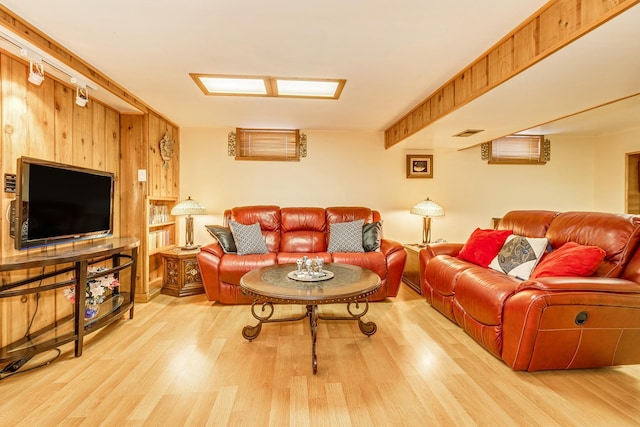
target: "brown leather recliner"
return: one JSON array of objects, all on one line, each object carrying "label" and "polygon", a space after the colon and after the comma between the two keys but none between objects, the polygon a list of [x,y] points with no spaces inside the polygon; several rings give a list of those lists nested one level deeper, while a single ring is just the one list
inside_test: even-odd
[{"label": "brown leather recliner", "polygon": [[329,238],[330,224],[354,221],[362,219],[367,224],[381,220],[379,212],[365,207],[332,207],[328,208],[306,207],[247,206],[238,207],[225,211],[223,225],[228,226],[230,219],[245,225],[259,223],[268,250],[266,254],[239,255],[232,253],[225,253],[217,242],[211,243],[202,247],[197,257],[206,295],[209,300],[227,304],[237,304],[252,303],[252,298],[242,294],[239,285],[241,276],[254,269],[275,264],[293,263],[304,255],[314,258],[319,256],[323,261],[356,265],[373,271],[379,275],[381,280],[381,287],[368,301],[378,301],[397,296],[406,260],[406,253],[402,244],[382,237],[380,250],[360,253],[344,252],[327,252]]},{"label": "brown leather recliner", "polygon": [[636,216],[591,212],[514,211],[505,214],[497,229],[512,230],[514,234],[529,237],[546,237],[554,250],[568,242],[600,247],[607,253],[592,277],[545,277],[523,280],[456,258],[464,244],[448,244],[432,245],[420,251],[420,280],[423,294],[431,305],[461,327],[482,346],[515,370],[537,370],[587,368],[640,363],[640,251],[638,245],[640,238],[640,217]]}]

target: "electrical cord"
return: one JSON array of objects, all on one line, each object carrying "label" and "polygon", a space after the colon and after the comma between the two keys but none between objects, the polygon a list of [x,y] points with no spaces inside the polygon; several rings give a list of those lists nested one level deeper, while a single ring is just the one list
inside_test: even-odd
[{"label": "electrical cord", "polygon": [[[0,372],[0,380],[22,373],[28,372],[38,368],[46,366],[53,362],[60,356],[61,352],[58,348],[55,348],[56,354],[51,359],[37,365],[25,369],[21,369],[27,362],[33,358],[33,355],[21,359],[15,360],[7,364]],[[34,310],[25,333],[23,337],[28,339],[36,317],[39,308],[40,292],[36,292],[35,297],[36,302]],[[42,286],[43,280],[40,280],[38,284],[38,288]],[[44,275],[45,269],[46,268],[42,267],[41,276]]]},{"label": "electrical cord", "polygon": [[[38,291],[36,294],[36,303],[34,311],[32,315],[27,329],[24,336],[26,338],[28,337],[34,322],[36,315],[38,311],[39,304],[40,294]],[[44,275],[45,268],[43,267],[42,266],[41,276]],[[39,281],[38,287],[42,287],[42,280]]]},{"label": "electrical cord", "polygon": [[5,366],[0,372],[0,381],[12,376],[28,372],[48,365],[58,359],[61,354],[61,350],[59,348],[55,348],[48,351],[54,351],[57,353],[48,360],[44,362],[34,366],[21,370],[20,369],[23,365],[27,363],[33,356],[29,356],[29,357],[12,362]]}]

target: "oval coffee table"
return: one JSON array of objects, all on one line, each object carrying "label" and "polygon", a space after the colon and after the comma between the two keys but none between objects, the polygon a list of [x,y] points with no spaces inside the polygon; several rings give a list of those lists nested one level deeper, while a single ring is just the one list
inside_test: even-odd
[{"label": "oval coffee table", "polygon": [[[242,334],[245,339],[251,341],[259,335],[264,323],[270,323],[301,320],[308,317],[310,324],[312,343],[312,362],[313,374],[317,373],[316,341],[318,320],[356,320],[363,335],[372,336],[378,328],[374,322],[363,322],[362,318],[368,311],[368,297],[377,291],[381,284],[379,276],[374,272],[357,266],[333,263],[326,263],[323,269],[334,273],[333,277],[327,280],[311,281],[296,280],[288,277],[289,273],[297,270],[297,264],[285,264],[263,267],[247,273],[241,278],[240,284],[243,294],[255,297],[251,307],[251,313],[258,322],[255,326],[248,325],[243,328]],[[297,317],[283,318],[272,318],[274,311],[274,303],[306,305],[306,312]],[[347,303],[347,310],[350,316],[339,317],[318,315],[318,304]]]}]

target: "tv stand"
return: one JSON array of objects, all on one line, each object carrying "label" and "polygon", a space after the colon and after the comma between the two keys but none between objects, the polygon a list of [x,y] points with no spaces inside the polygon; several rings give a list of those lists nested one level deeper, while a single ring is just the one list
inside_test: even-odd
[{"label": "tv stand", "polygon": [[[0,306],[10,324],[7,330],[13,333],[14,337],[3,337],[0,349],[0,363],[26,359],[69,342],[75,342],[75,357],[82,356],[83,342],[85,336],[117,320],[129,310],[129,317],[133,319],[137,261],[139,241],[134,238],[118,238],[114,237],[82,242],[62,247],[51,247],[46,250],[0,258],[0,272],[4,279],[0,285]],[[85,286],[88,276],[88,266],[97,265],[108,268],[99,275],[115,274],[122,281],[128,283],[128,291],[115,290],[100,306],[99,316],[92,319],[85,319]],[[62,288],[75,287],[75,303],[67,302],[62,295]],[[37,303],[32,307],[27,307],[30,298]],[[128,268],[129,280],[123,275]],[[42,299],[46,299],[48,304],[44,308]],[[38,308],[44,312],[38,314]]]}]

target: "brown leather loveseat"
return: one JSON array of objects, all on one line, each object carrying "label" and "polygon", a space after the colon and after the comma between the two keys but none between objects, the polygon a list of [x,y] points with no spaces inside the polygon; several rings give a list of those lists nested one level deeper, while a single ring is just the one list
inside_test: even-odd
[{"label": "brown leather loveseat", "polygon": [[401,243],[381,238],[379,249],[366,252],[328,252],[330,225],[362,220],[364,224],[379,225],[381,231],[381,221],[379,212],[365,207],[333,207],[327,208],[307,207],[246,206],[227,210],[224,214],[224,227],[228,226],[231,221],[246,225],[258,223],[266,244],[267,252],[262,254],[239,255],[235,253],[226,253],[218,242],[211,243],[202,247],[197,257],[206,294],[209,300],[227,304],[252,303],[252,298],[242,294],[239,285],[241,276],[250,271],[265,266],[287,263],[294,263],[304,255],[314,258],[319,256],[325,263],[330,262],[356,265],[373,271],[381,277],[381,288],[368,299],[376,302],[397,295],[402,277],[406,258],[406,253]]},{"label": "brown leather loveseat", "polygon": [[[535,268],[529,280],[521,280],[490,268],[477,265],[458,258],[463,244],[441,244],[428,246],[420,252],[420,276],[422,292],[431,305],[461,327],[478,343],[513,369],[530,371],[556,369],[586,368],[640,363],[640,250],[637,250],[640,237],[640,217],[636,216],[590,212],[513,211],[506,214],[497,225],[497,230],[511,230],[515,236],[547,237],[549,247],[555,251],[569,241],[604,251],[604,259],[594,263],[595,272],[589,276],[537,277]],[[543,256],[536,268],[540,267],[551,251]],[[577,262],[578,257],[564,262]]]}]

